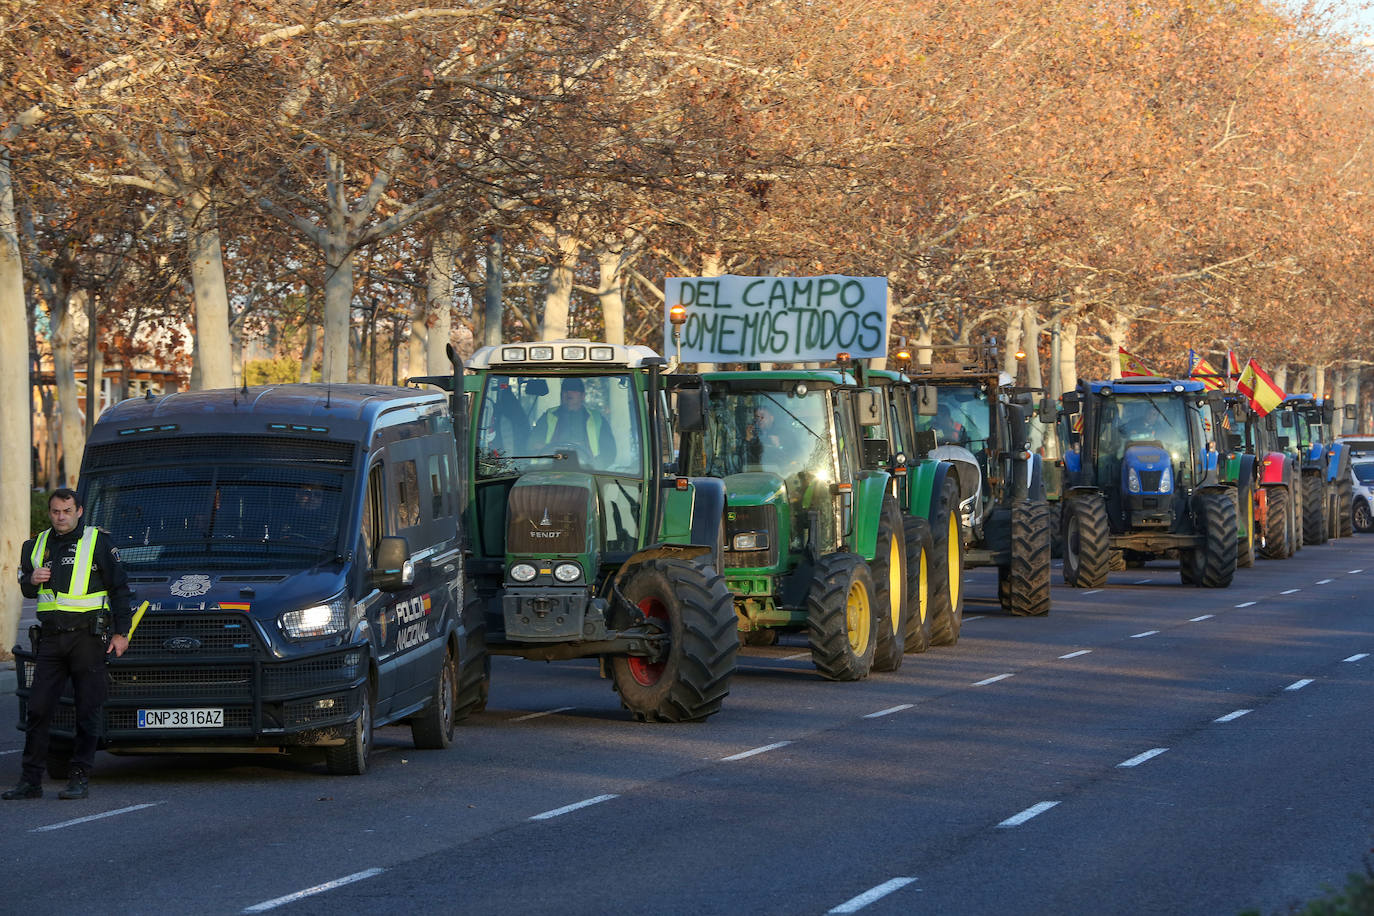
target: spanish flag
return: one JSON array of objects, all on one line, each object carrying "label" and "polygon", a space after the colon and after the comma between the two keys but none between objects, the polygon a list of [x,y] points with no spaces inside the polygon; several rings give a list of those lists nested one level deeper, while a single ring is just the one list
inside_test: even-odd
[{"label": "spanish flag", "polygon": [[1189,377],[1201,381],[1207,390],[1221,390],[1226,387],[1223,377],[1219,371],[1207,360],[1190,349],[1189,354]]},{"label": "spanish flag", "polygon": [[1122,377],[1150,377],[1156,375],[1142,362],[1123,348],[1119,347],[1120,372]]},{"label": "spanish flag", "polygon": [[1252,408],[1260,416],[1266,416],[1283,401],[1285,394],[1259,366],[1252,358],[1247,364],[1237,383],[1237,391],[1247,397]]},{"label": "spanish flag", "polygon": [[1227,353],[1228,369],[1228,377],[1232,382],[1238,379],[1242,370],[1237,356],[1234,351],[1228,349]]}]

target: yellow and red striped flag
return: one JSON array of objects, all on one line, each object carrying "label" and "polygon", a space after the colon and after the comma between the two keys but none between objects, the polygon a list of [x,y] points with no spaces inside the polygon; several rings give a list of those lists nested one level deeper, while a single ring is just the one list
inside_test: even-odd
[{"label": "yellow and red striped flag", "polygon": [[1156,374],[1136,357],[1122,348],[1118,346],[1121,377],[1153,376]]},{"label": "yellow and red striped flag", "polygon": [[1234,351],[1228,349],[1227,353],[1228,371],[1228,378],[1232,381],[1238,380],[1242,370],[1239,362],[1238,357]]},{"label": "yellow and red striped flag", "polygon": [[1204,357],[1189,349],[1189,377],[1201,381],[1207,390],[1221,390],[1226,387],[1222,374]]},{"label": "yellow and red striped flag", "polygon": [[1260,368],[1255,360],[1251,359],[1247,364],[1237,383],[1237,391],[1248,398],[1252,409],[1261,416],[1267,415],[1283,401],[1285,394],[1273,381],[1271,377]]}]

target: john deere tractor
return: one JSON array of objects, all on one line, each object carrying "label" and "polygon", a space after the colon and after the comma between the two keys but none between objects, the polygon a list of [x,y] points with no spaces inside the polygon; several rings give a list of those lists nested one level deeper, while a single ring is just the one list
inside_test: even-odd
[{"label": "john deere tractor", "polygon": [[806,632],[815,669],[828,680],[863,679],[875,667],[894,667],[900,662],[907,602],[906,541],[902,512],[891,487],[886,444],[865,441],[862,430],[878,423],[880,406],[875,394],[858,386],[850,373],[836,370],[711,372],[702,375],[707,394],[705,430],[685,435],[682,450],[689,473],[719,477],[726,486],[724,571],[734,603],[741,640],[751,645],[772,642],[780,631]]},{"label": "john deere tractor", "polygon": [[1031,390],[1017,391],[1002,385],[994,347],[988,346],[936,348],[936,355],[956,360],[911,367],[917,429],[936,431],[939,443],[931,456],[952,463],[957,469],[961,517],[968,540],[965,565],[998,567],[998,597],[1003,610],[1021,616],[1042,616],[1050,611],[1051,517],[1046,495],[1042,458],[1030,445]]},{"label": "john deere tractor", "polygon": [[1237,560],[1237,509],[1234,495],[1218,476],[1215,440],[1208,440],[1203,417],[1211,410],[1202,382],[1143,377],[1079,383],[1075,391],[1063,395],[1063,410],[1071,416],[1065,458],[1065,503],[1063,515],[1063,578],[1070,587],[1097,588],[1106,583],[1112,551],[1121,550],[1126,560],[1146,561],[1177,551],[1183,584],[1227,588],[1233,579]]},{"label": "john deere tractor", "polygon": [[[671,473],[673,453],[661,372],[664,360],[647,348],[568,339],[480,348],[469,361],[464,386],[473,401],[469,435],[470,501],[465,518],[473,556],[470,568],[486,612],[488,652],[541,660],[598,657],[628,711],[644,721],[697,721],[717,712],[728,692],[738,645],[731,596],[717,568],[725,489],[717,479],[691,479]],[[679,398],[683,426],[703,426],[700,399]]]}]

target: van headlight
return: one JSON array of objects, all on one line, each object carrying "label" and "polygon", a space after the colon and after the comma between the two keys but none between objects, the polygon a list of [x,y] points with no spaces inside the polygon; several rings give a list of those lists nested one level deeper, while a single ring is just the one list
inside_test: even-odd
[{"label": "van headlight", "polygon": [[279,622],[284,634],[293,639],[312,638],[333,635],[344,631],[348,626],[348,603],[341,595],[327,602],[301,609],[289,611],[281,615]]}]

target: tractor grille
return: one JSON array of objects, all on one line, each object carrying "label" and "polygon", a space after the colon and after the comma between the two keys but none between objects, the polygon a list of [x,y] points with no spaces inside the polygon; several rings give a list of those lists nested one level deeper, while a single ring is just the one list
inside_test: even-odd
[{"label": "tractor grille", "polygon": [[1163,473],[1163,470],[1142,470],[1138,472],[1141,484],[1142,492],[1158,493]]},{"label": "tractor grille", "polygon": [[[725,530],[725,548],[722,562],[726,568],[748,568],[774,566],[778,560],[778,525],[775,505],[729,508],[726,513]],[[741,532],[767,532],[768,548],[760,550],[730,550],[735,534]]]},{"label": "tractor grille", "polygon": [[507,551],[515,554],[538,553],[576,554],[584,550],[586,543],[586,525],[591,512],[588,489],[577,486],[555,485],[516,486],[510,492]]}]

